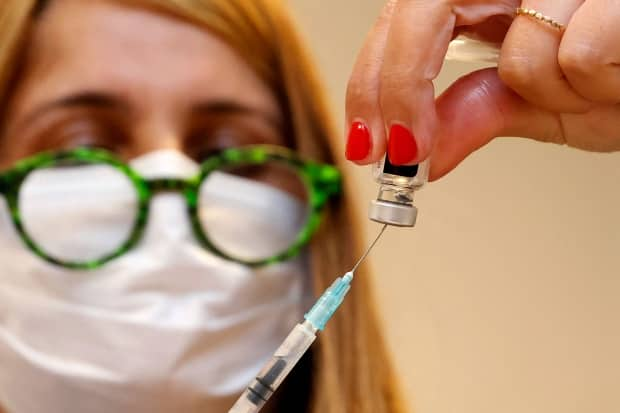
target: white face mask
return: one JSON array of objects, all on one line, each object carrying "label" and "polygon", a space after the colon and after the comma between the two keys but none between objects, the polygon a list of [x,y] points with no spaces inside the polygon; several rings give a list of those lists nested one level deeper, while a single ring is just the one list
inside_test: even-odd
[{"label": "white face mask", "polygon": [[[135,249],[95,271],[71,271],[46,263],[27,250],[12,227],[6,206],[0,197],[0,407],[11,413],[88,413],[225,412],[302,315],[308,280],[303,256],[281,264],[253,269],[222,259],[204,250],[194,239],[181,194],[161,194],[153,198],[146,234]],[[268,202],[274,195],[281,206],[284,192],[277,194],[251,182],[243,182],[240,193],[253,195],[243,197],[218,222],[224,227],[228,223],[235,230],[237,222],[244,221],[246,237],[258,237],[266,245],[282,241],[264,230],[275,225],[273,233],[282,236],[282,214],[297,215],[303,206],[289,196],[286,208],[258,208],[248,200],[256,197]],[[157,151],[135,160],[131,165],[145,177],[187,177],[195,173],[199,166],[176,151]],[[209,197],[217,197],[216,180]]]}]

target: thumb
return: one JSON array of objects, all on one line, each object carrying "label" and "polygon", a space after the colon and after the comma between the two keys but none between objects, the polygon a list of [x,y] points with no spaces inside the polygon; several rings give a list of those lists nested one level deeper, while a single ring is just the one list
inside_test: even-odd
[{"label": "thumb", "polygon": [[448,173],[470,154],[495,138],[501,136],[512,136],[525,137],[547,142],[563,143],[559,115],[536,107],[527,102],[505,85],[498,76],[496,68],[489,68],[471,73],[459,79],[437,98],[436,105],[440,125],[437,142],[432,154],[430,180],[436,180]]}]

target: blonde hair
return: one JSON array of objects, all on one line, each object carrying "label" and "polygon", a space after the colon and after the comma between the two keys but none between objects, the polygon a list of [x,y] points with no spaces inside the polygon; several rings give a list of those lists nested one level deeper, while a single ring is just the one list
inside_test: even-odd
[{"label": "blonde hair", "polygon": [[[333,139],[335,135],[320,87],[306,53],[282,4],[276,0],[115,0],[134,6],[174,15],[206,28],[224,40],[239,53],[273,91],[290,123],[293,145],[303,155],[324,162],[335,162]],[[302,411],[304,397],[308,399],[307,413],[397,413],[404,412],[375,311],[368,277],[361,268],[347,300],[316,344],[304,367],[300,366],[276,400],[278,411]],[[321,228],[314,238],[310,250],[314,287],[317,293],[324,290],[336,276],[350,269],[354,258],[360,250],[360,237],[352,220],[346,193],[343,198],[332,203],[326,211]],[[22,50],[27,44],[29,31],[42,2],[34,0],[3,0],[0,9],[0,119],[21,64]]]}]

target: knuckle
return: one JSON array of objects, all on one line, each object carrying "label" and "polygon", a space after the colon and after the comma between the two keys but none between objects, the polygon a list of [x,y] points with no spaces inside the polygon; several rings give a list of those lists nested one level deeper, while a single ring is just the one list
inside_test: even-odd
[{"label": "knuckle", "polygon": [[376,96],[378,91],[377,80],[375,77],[367,75],[368,71],[364,70],[360,70],[355,72],[351,77],[348,82],[346,90],[346,104],[348,108],[361,108],[370,106],[376,102]]},{"label": "knuckle", "polygon": [[592,76],[604,63],[604,57],[600,52],[590,44],[586,45],[573,45],[569,47],[561,47],[558,54],[558,58],[559,64],[563,72],[568,75],[579,76]]},{"label": "knuckle", "polygon": [[391,65],[384,67],[381,73],[381,81],[382,89],[384,88],[392,90],[395,89],[399,89],[416,81],[416,76],[412,65],[404,64],[391,64]]},{"label": "knuckle", "polygon": [[346,90],[346,102],[347,106],[360,104],[358,103],[364,100],[366,95],[366,90],[362,87],[363,83],[354,78],[351,78],[348,83]]},{"label": "knuckle", "polygon": [[363,83],[357,82],[349,82],[347,89],[346,96],[346,105],[349,110],[360,110],[360,108],[366,107],[370,105],[371,100],[368,89],[365,87]]},{"label": "knuckle", "polygon": [[412,100],[410,95],[404,93],[400,90],[391,88],[387,89],[382,89],[379,99],[379,104],[384,114],[390,117],[395,117],[395,112],[400,113],[408,107],[412,106]]},{"label": "knuckle", "polygon": [[388,70],[384,70],[381,75],[381,83],[380,100],[382,107],[387,107],[394,106],[405,107],[411,104],[411,96],[413,96],[415,91],[422,87],[421,83],[412,70],[408,67],[393,67]]},{"label": "knuckle", "polygon": [[513,56],[510,56],[506,58],[502,57],[498,66],[498,75],[503,82],[510,87],[516,90],[522,90],[530,88],[537,82],[538,77],[536,68],[529,59],[520,59]]}]

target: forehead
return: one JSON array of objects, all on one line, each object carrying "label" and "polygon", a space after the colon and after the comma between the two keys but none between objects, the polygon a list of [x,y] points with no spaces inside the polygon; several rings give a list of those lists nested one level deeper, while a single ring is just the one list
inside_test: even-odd
[{"label": "forehead", "polygon": [[18,104],[26,105],[55,96],[73,93],[76,89],[103,90],[118,93],[143,104],[175,105],[187,100],[234,97],[239,103],[277,110],[275,100],[267,87],[237,53],[223,41],[205,29],[173,17],[136,7],[130,7],[111,0],[53,0],[36,25],[32,37],[26,69],[17,98]]}]

